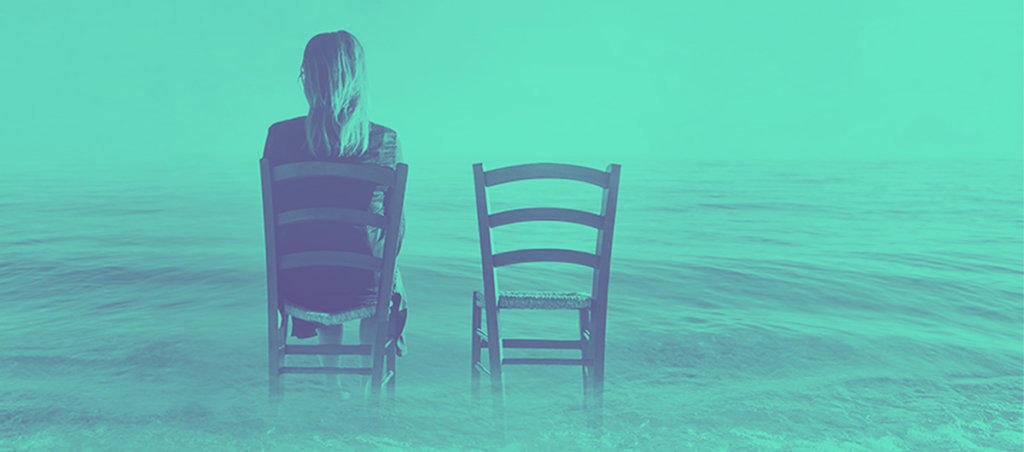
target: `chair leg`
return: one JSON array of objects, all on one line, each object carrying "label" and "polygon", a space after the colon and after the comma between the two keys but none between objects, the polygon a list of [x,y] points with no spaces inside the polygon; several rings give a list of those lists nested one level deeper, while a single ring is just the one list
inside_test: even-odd
[{"label": "chair leg", "polygon": [[593,374],[593,398],[595,407],[600,411],[603,406],[603,401],[605,353],[605,333],[603,325],[597,324],[596,331],[592,332],[591,339],[591,348],[593,355],[594,365],[592,370]]},{"label": "chair leg", "polygon": [[271,350],[268,358],[269,364],[268,368],[269,378],[269,396],[271,403],[275,405],[281,401],[282,392],[281,376],[279,373],[279,368],[277,365],[278,360],[277,355],[274,350]]},{"label": "chair leg", "polygon": [[271,402],[275,405],[279,403],[283,397],[283,385],[282,376],[280,373],[284,358],[284,353],[283,346],[287,338],[287,328],[288,316],[279,314],[275,312],[277,318],[268,319],[269,328],[268,331],[268,360],[269,394]]},{"label": "chair leg", "polygon": [[389,398],[393,398],[396,392],[397,378],[397,353],[400,335],[397,330],[391,331],[390,326],[391,322],[396,318],[399,311],[399,305],[396,303],[392,303],[388,320],[388,336],[394,335],[390,340],[391,346],[387,348],[387,371],[391,375],[386,385],[386,393]]},{"label": "chair leg", "polygon": [[387,324],[378,320],[374,320],[377,325],[374,332],[374,341],[372,349],[371,386],[371,394],[375,403],[379,403],[382,390],[385,363],[387,352],[385,349],[387,333]]},{"label": "chair leg", "polygon": [[498,313],[499,309],[495,308],[493,312],[488,308],[486,313],[488,353],[489,357],[489,369],[491,380],[492,392],[492,396],[494,404],[499,407],[503,404],[504,386],[502,368],[503,350],[501,337],[498,322]]},{"label": "chair leg", "polygon": [[[581,359],[585,360],[589,359],[593,356],[589,339],[590,319],[590,313],[589,309],[581,309],[579,312],[579,323],[581,347]],[[581,368],[584,403],[587,403],[592,391],[591,384],[592,372],[592,365],[583,364]]]},{"label": "chair leg", "polygon": [[392,343],[387,352],[387,370],[390,377],[386,385],[386,393],[389,398],[393,398],[395,394],[397,376],[396,367],[397,355],[396,353],[398,344],[397,342],[397,338],[393,338]]},{"label": "chair leg", "polygon": [[479,398],[480,380],[480,371],[478,367],[481,362],[481,339],[478,332],[482,326],[482,309],[476,303],[474,299],[472,303],[471,358],[471,394],[474,399]]}]

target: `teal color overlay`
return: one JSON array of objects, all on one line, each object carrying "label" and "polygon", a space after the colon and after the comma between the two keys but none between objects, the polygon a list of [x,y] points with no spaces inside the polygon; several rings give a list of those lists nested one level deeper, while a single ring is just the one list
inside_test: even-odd
[{"label": "teal color overlay", "polygon": [[[5,159],[0,168],[0,341],[0,449],[303,450],[346,447],[356,450],[732,450],[1020,450],[1024,443],[1024,313],[1024,159],[1022,155],[1022,5],[1016,1],[562,2],[387,1],[187,2],[5,2],[0,5],[0,133]],[[281,412],[273,416],[267,405],[264,249],[257,161],[270,123],[306,114],[298,73],[304,44],[316,32],[352,31],[367,50],[371,119],[397,130],[410,167],[406,234],[401,261],[410,301],[407,356],[399,360],[398,401],[382,414],[326,388],[319,377],[289,376]],[[623,164],[610,293],[604,429],[591,430],[583,416],[579,369],[514,368],[507,370],[506,434],[469,396],[470,302],[481,282],[470,164],[492,167],[549,160],[601,168],[612,162]],[[492,211],[538,205],[598,210],[599,191],[575,182],[524,182],[523,191],[494,189]],[[573,225],[515,225],[495,236],[497,248],[558,247],[592,251],[593,231]],[[507,336],[572,338],[573,313],[516,312],[505,317]],[[577,290],[590,284],[584,273],[553,265],[505,274],[507,288]],[[357,377],[346,388],[359,393]]]}]

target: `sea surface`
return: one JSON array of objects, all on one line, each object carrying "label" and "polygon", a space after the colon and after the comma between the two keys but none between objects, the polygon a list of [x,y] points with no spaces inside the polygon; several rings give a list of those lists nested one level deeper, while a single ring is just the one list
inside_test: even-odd
[{"label": "sea surface", "polygon": [[[383,410],[369,408],[360,400],[358,376],[332,388],[319,376],[286,376],[285,400],[276,414],[267,403],[265,267],[259,179],[255,160],[213,166],[61,165],[5,168],[0,171],[0,450],[840,450],[1021,450],[1024,445],[1024,367],[1022,166],[1020,160],[867,162],[764,160],[624,164],[615,238],[607,342],[607,377],[603,428],[594,427],[583,408],[579,368],[510,367],[506,370],[507,394],[504,422],[497,420],[486,397],[478,403],[469,398],[470,296],[481,284],[470,166],[411,166],[407,207],[408,231],[400,262],[410,296],[409,354],[399,360],[397,399]],[[574,182],[524,182],[521,190],[497,186],[491,194],[495,211],[534,204],[599,210],[600,192]],[[556,246],[591,251],[595,234],[577,226],[540,224],[496,231],[497,249]],[[568,266],[550,264],[500,275],[503,289],[587,289],[586,275]],[[574,338],[575,318],[564,312],[508,312],[505,337]],[[346,330],[345,343],[356,339],[354,324]]]}]

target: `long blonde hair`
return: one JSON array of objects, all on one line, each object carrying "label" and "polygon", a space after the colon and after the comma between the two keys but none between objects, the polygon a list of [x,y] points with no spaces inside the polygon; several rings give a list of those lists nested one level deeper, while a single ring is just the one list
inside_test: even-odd
[{"label": "long blonde hair", "polygon": [[360,156],[367,150],[369,137],[369,124],[366,105],[365,86],[365,66],[362,46],[353,35],[345,31],[319,34],[310,39],[305,48],[299,76],[309,105],[309,111],[305,121],[306,137],[309,149],[316,156],[322,158],[335,158],[343,156]]}]

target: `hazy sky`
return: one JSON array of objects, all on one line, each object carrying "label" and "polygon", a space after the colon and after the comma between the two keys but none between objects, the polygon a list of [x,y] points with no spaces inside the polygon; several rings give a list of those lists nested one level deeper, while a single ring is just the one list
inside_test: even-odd
[{"label": "hazy sky", "polygon": [[485,161],[500,164],[531,160],[567,160],[594,165],[640,158],[859,158],[1020,157],[1022,140],[1022,13],[1020,0],[954,1],[716,1],[712,2],[414,1],[224,2],[183,0],[170,2],[2,2],[0,20],[4,62],[0,90],[5,152],[20,161],[49,160],[171,162],[176,160],[249,165],[260,154],[269,123],[304,114],[305,104],[296,76],[303,46],[314,33],[346,28],[362,40],[368,58],[373,119],[397,129],[412,163]]}]

